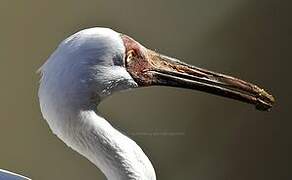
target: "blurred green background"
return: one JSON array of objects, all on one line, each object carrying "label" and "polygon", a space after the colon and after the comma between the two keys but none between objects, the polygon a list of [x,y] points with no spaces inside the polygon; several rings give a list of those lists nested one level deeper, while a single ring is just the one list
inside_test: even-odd
[{"label": "blurred green background", "polygon": [[88,27],[104,26],[129,35],[148,47],[198,66],[233,75],[255,83],[266,88],[276,96],[277,103],[270,113],[256,111],[252,106],[199,92],[172,88],[156,87],[118,93],[105,100],[99,107],[104,116],[116,127],[131,136],[144,150],[151,160],[156,170],[158,179],[167,180],[187,179],[214,180],[259,180],[292,179],[292,150],[291,115],[289,111],[291,107],[291,63],[292,2],[283,0],[194,0],[184,1],[156,0],[140,1],[128,0],[64,1],[56,0],[46,1],[28,0],[24,1],[2,0],[0,4],[0,83],[0,168],[12,170],[38,180],[65,179],[75,180],[86,179],[105,179],[101,172],[87,160],[69,148],[52,134],[40,113],[37,95],[39,76],[36,71],[64,38],[77,31]]}]

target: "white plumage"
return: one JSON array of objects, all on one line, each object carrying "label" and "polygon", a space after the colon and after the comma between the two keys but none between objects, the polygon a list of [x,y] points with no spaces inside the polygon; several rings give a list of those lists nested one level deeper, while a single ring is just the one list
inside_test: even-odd
[{"label": "white plumage", "polygon": [[64,40],[40,69],[42,75],[39,90],[39,99],[42,114],[55,134],[69,146],[87,158],[99,168],[109,180],[156,180],[155,170],[150,161],[138,145],[132,140],[118,131],[97,113],[97,106],[104,98],[117,91],[144,86],[156,85],[171,86],[194,89],[246,102],[251,104],[255,104],[258,109],[265,110],[270,109],[274,101],[273,97],[263,90],[252,84],[236,78],[192,66],[173,58],[161,55],[146,48],[131,38],[107,28],[91,28],[79,32]]},{"label": "white plumage", "polygon": [[103,118],[99,116],[96,110],[98,103],[105,97],[116,91],[139,86],[137,84],[123,66],[125,54],[125,49],[123,42],[118,33],[110,29],[104,28],[93,28],[84,30],[75,34],[63,41],[47,61],[41,68],[42,77],[40,82],[39,97],[42,114],[47,121],[53,132],[69,146],[84,156],[101,169],[107,178],[111,180],[146,179],[151,180],[156,179],[155,172],[150,161],[138,145],[133,141],[115,129]]}]

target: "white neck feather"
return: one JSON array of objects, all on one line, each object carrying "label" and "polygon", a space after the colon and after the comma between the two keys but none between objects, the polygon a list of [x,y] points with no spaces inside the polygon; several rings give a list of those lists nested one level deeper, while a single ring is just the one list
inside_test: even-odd
[{"label": "white neck feather", "polygon": [[[110,180],[155,180],[156,178],[154,169],[151,163],[140,147],[132,140],[115,129],[103,118],[98,115],[96,109],[98,104],[102,99],[115,91],[128,88],[135,87],[136,83],[132,79],[125,69],[120,66],[109,66],[105,65],[102,58],[95,60],[89,57],[115,58],[119,55],[111,57],[106,53],[118,49],[120,54],[125,51],[123,46],[112,48],[114,42],[121,41],[114,31],[107,29],[97,29],[98,33],[94,34],[94,29],[88,30],[72,36],[63,42],[41,69],[42,75],[39,91],[39,96],[42,114],[55,134],[69,146],[84,156],[97,166],[105,175]],[[70,51],[65,49],[70,46]],[[80,43],[76,43],[77,39]]]}]

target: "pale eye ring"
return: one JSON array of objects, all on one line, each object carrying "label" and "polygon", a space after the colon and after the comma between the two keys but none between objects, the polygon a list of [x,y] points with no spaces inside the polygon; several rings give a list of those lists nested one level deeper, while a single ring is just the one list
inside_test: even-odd
[{"label": "pale eye ring", "polygon": [[126,55],[126,62],[125,60],[126,66],[129,62],[130,64],[130,62],[133,58],[137,56],[137,54],[135,50],[129,50]]}]

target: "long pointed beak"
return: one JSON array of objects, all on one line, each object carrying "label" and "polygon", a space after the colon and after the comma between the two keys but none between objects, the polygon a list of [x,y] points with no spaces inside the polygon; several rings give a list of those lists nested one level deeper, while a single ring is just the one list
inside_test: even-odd
[{"label": "long pointed beak", "polygon": [[129,58],[126,63],[127,68],[139,85],[143,86],[158,85],[178,87],[197,90],[245,102],[250,104],[254,104],[257,109],[260,110],[266,111],[270,109],[275,101],[274,97],[261,88],[251,83],[226,75],[214,72],[186,64],[176,59],[159,54],[151,50],[147,50],[146,57],[142,60],[133,60],[133,58]]}]

